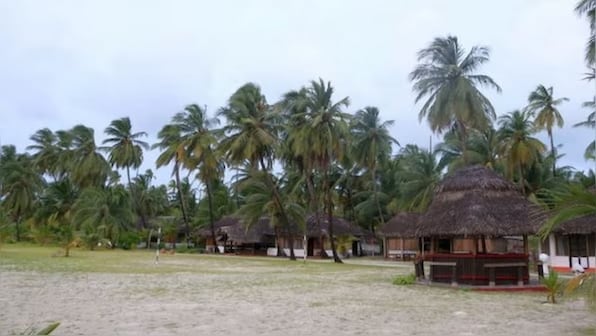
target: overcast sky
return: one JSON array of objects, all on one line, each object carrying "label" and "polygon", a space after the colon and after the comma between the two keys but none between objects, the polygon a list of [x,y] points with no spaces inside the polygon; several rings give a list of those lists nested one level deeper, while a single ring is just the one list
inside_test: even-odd
[{"label": "overcast sky", "polygon": [[[318,0],[314,1],[77,1],[19,1],[0,1],[0,140],[2,144],[14,144],[22,151],[29,143],[28,137],[40,128],[67,129],[79,123],[95,128],[98,143],[103,140],[103,129],[114,119],[130,116],[135,131],[149,132],[148,142],[154,143],[157,131],[188,103],[206,105],[213,114],[240,85],[251,81],[259,84],[270,102],[276,101],[282,93],[297,88],[318,77],[331,81],[339,98],[350,96],[352,103],[350,113],[367,105],[379,106],[383,118],[396,120],[391,133],[403,144],[414,143],[427,147],[431,133],[426,123],[417,121],[419,106],[415,105],[408,74],[416,65],[416,52],[437,36],[456,35],[467,50],[475,44],[491,47],[491,61],[479,70],[491,76],[503,89],[502,94],[487,92],[499,115],[523,107],[529,93],[539,84],[554,86],[556,97],[566,96],[571,100],[560,108],[566,122],[564,129],[554,131],[555,142],[563,145],[564,159],[560,162],[584,169],[592,165],[583,159],[583,150],[593,137],[591,130],[572,128],[573,124],[585,119],[589,112],[579,106],[594,95],[594,85],[581,80],[584,71],[583,50],[588,34],[588,24],[573,13],[574,1],[557,0],[445,1]],[[155,151],[146,154],[144,168],[154,168]],[[158,170],[159,183],[167,180],[171,169]]]}]

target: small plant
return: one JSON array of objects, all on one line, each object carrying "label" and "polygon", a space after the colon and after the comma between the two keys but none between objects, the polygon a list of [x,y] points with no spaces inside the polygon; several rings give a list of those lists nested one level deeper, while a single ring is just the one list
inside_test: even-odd
[{"label": "small plant", "polygon": [[29,336],[36,335],[50,335],[60,324],[60,322],[55,322],[50,324],[44,328],[40,330],[39,330],[32,328],[28,328],[25,332],[20,334],[21,335],[25,335]]},{"label": "small plant", "polygon": [[551,270],[548,275],[548,276],[543,279],[542,282],[546,287],[548,292],[547,297],[547,301],[551,303],[556,303],[556,296],[559,295],[563,286],[563,282],[559,280],[559,276],[557,272]]},{"label": "small plant", "polygon": [[415,284],[416,280],[416,278],[415,274],[412,273],[407,275],[402,276],[398,276],[393,280],[393,284],[396,285],[410,285]]}]

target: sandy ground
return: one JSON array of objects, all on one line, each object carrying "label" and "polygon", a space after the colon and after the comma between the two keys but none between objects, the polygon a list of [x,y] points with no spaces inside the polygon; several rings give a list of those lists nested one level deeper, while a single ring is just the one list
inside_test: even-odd
[{"label": "sandy ground", "polygon": [[420,286],[394,286],[390,280],[397,274],[405,274],[411,271],[409,265],[397,266],[377,261],[370,267],[311,268],[286,263],[236,258],[237,262],[220,264],[223,257],[181,256],[164,256],[160,265],[154,266],[149,259],[146,267],[181,266],[176,272],[141,274],[137,273],[67,272],[26,271],[0,266],[0,335],[17,335],[31,325],[40,326],[52,321],[60,321],[61,325],[54,334],[61,335],[326,335],[584,335],[586,328],[596,328],[596,315],[581,301],[567,301],[557,305],[545,304],[544,294],[512,293],[484,293]]}]

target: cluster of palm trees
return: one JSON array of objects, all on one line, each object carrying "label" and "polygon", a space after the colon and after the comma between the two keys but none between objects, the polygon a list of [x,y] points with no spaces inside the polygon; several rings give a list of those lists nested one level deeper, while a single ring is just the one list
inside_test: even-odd
[{"label": "cluster of palm trees", "polygon": [[[142,140],[148,134],[133,131],[130,118],[115,119],[105,130],[106,138],[100,146],[95,143],[93,129],[79,124],[68,130],[41,129],[31,136],[32,143],[25,153],[18,153],[13,145],[2,146],[0,154],[0,228],[9,228],[18,242],[26,235],[42,242],[59,240],[67,250],[77,236],[92,248],[104,239],[114,245],[124,246],[135,241],[134,233],[151,227],[151,221],[160,216],[174,217],[188,241],[193,238],[196,226],[208,226],[215,242],[215,220],[227,214],[241,215],[249,226],[266,215],[279,235],[295,236],[303,228],[307,215],[329,223],[329,234],[333,236],[333,216],[342,216],[371,230],[399,211],[424,211],[432,199],[434,187],[444,173],[465,165],[480,164],[494,169],[518,184],[521,191],[537,201],[546,203],[554,198],[547,191],[574,184],[588,187],[594,185],[594,177],[557,164],[558,154],[554,139],[554,128],[563,126],[564,119],[558,108],[569,99],[555,97],[553,87],[538,85],[522,108],[497,117],[495,109],[482,89],[502,90],[490,76],[478,73],[480,66],[489,61],[490,53],[488,47],[476,46],[466,52],[455,36],[438,37],[418,53],[418,64],[410,75],[417,102],[421,102],[420,119],[426,119],[432,131],[443,136],[443,142],[429,149],[406,143],[394,153],[399,143],[389,132],[394,121],[381,119],[379,109],[370,105],[349,114],[349,97],[337,98],[330,82],[315,79],[299,89],[286,92],[278,102],[269,103],[258,85],[248,82],[231,95],[226,105],[210,116],[206,108],[196,104],[188,105],[158,132],[158,142],[151,146]],[[171,166],[173,180],[167,185],[153,185],[153,171],[137,174],[145,152],[151,149],[160,150],[155,167]],[[575,10],[588,16],[594,32],[594,1],[582,0]],[[586,121],[575,126],[595,127],[593,101],[584,105],[591,110]],[[594,67],[593,34],[587,49],[586,60],[590,69]],[[550,148],[535,137],[539,131],[546,131],[550,141]],[[593,142],[586,150],[586,159],[595,159]],[[118,170],[126,171],[126,183],[122,183]],[[341,261],[331,240],[334,261]],[[175,223],[172,236],[176,239],[179,228]],[[197,185],[201,186],[203,198],[197,196]],[[289,258],[295,258],[292,246]]]}]

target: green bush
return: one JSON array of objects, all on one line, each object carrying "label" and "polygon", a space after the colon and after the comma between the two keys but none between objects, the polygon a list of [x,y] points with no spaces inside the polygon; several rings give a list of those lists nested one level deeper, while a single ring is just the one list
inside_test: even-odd
[{"label": "green bush", "polygon": [[139,243],[141,238],[140,238],[139,234],[135,232],[130,231],[128,232],[123,232],[119,237],[117,246],[125,250],[128,250],[132,248],[136,248],[137,244]]},{"label": "green bush", "polygon": [[402,276],[398,276],[393,280],[393,284],[396,285],[410,285],[415,284],[416,280],[416,277],[414,273],[413,273],[406,275]]}]

